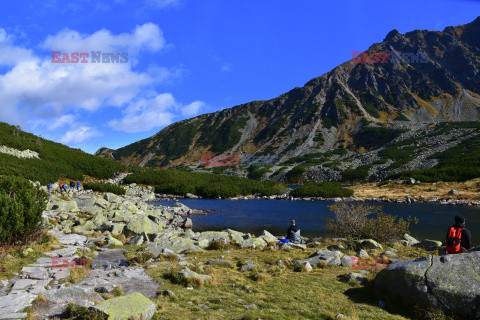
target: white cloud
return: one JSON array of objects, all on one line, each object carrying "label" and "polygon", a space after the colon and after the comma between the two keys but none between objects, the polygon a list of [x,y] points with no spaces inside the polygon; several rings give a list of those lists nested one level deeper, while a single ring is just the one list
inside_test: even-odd
[{"label": "white cloud", "polygon": [[73,128],[66,133],[59,141],[64,144],[71,144],[73,145],[78,144],[88,139],[102,135],[101,131],[100,133],[96,128],[94,128],[87,126],[79,126],[81,127]]},{"label": "white cloud", "polygon": [[18,63],[27,59],[32,59],[33,55],[31,50],[26,49],[19,47],[13,46],[13,37],[7,34],[4,29],[0,28],[0,65],[8,66],[12,66]]},{"label": "white cloud", "polygon": [[[39,125],[53,121],[73,110],[84,110],[93,112],[104,106],[115,106],[120,107],[131,102],[145,86],[176,76],[176,72],[165,69],[158,76],[154,73],[133,71],[130,63],[76,63],[69,64],[51,63],[51,58],[41,58],[30,51],[14,45],[13,40],[4,30],[0,28],[0,65],[11,66],[0,77],[0,99],[2,103],[0,110],[0,120],[18,124],[32,123]],[[120,50],[135,52],[143,50],[158,51],[166,45],[161,30],[151,22],[136,27],[131,33],[113,35],[107,30],[101,30],[90,35],[82,35],[76,31],[66,30],[49,37],[42,43],[41,47],[66,52],[97,50],[113,52]]]},{"label": "white cloud", "polygon": [[68,29],[64,29],[54,36],[48,36],[41,47],[51,51],[84,52],[90,53],[90,51],[116,52],[128,51],[130,53],[135,53],[141,50],[158,51],[166,46],[166,42],[163,36],[163,33],[158,26],[152,23],[147,23],[135,27],[132,33],[124,33],[117,35],[112,35],[110,31],[106,29],[100,30],[90,35],[80,33],[76,31]]},{"label": "white cloud", "polygon": [[192,117],[197,115],[200,113],[200,109],[204,108],[206,104],[204,102],[200,101],[196,101],[192,103],[182,107],[181,108],[182,115],[189,117]]},{"label": "white cloud", "polygon": [[178,110],[185,116],[190,116],[198,114],[199,109],[203,107],[205,103],[200,101],[196,101],[188,105],[184,106],[176,101],[172,94],[168,93],[162,93],[164,94],[159,94],[155,97],[150,99],[141,99],[131,104],[124,110],[122,118],[110,121],[108,125],[115,130],[133,133],[148,131],[153,129],[171,124],[175,117]]},{"label": "white cloud", "polygon": [[[156,93],[154,85],[182,77],[185,71],[182,67],[165,68],[161,66],[144,64],[142,71],[135,70],[132,66],[130,54],[139,54],[144,51],[156,52],[168,46],[159,27],[151,22],[133,28],[132,32],[115,35],[105,29],[89,34],[82,34],[74,30],[64,30],[49,36],[38,47],[49,51],[76,52],[88,52],[92,50],[107,52],[129,52],[129,57],[129,63],[51,63],[51,56],[45,57],[13,44],[15,39],[0,28],[0,66],[7,66],[0,74],[0,120],[28,127],[36,131],[55,136],[59,132],[66,132],[58,141],[65,144],[76,145],[103,134],[96,128],[101,125],[90,121],[101,121],[117,131],[130,132],[143,132],[170,124],[179,117],[188,117],[197,115],[204,106],[205,102],[197,101],[184,105],[176,101],[171,93]],[[123,113],[116,119],[109,118],[100,110],[107,107],[115,107]],[[107,118],[100,119],[90,116],[96,113]],[[114,114],[119,113],[113,109]]]},{"label": "white cloud", "polygon": [[175,7],[180,5],[181,4],[181,0],[146,0],[145,3],[147,5],[151,7],[155,7],[161,9],[163,9],[169,7]]}]

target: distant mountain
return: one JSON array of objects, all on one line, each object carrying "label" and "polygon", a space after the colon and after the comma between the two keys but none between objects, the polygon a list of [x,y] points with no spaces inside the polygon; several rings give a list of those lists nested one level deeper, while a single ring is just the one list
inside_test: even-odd
[{"label": "distant mountain", "polygon": [[[175,123],[167,127],[151,137],[116,150],[101,148],[96,155],[112,158],[127,164],[153,167],[192,166],[201,167],[202,155],[238,157],[243,160],[247,156],[272,156],[279,159],[278,165],[262,173],[263,177],[279,180],[338,180],[352,171],[367,171],[367,176],[380,178],[406,170],[428,168],[436,165],[438,161],[420,161],[429,157],[432,150],[441,151],[447,145],[452,146],[472,136],[471,128],[461,129],[470,132],[449,143],[438,142],[434,134],[423,143],[430,143],[430,148],[421,148],[407,157],[393,158],[382,152],[388,145],[434,132],[442,136],[441,127],[430,126],[443,122],[480,121],[480,17],[469,24],[446,28],[443,32],[422,30],[401,34],[396,30],[389,32],[383,42],[374,44],[357,58],[342,64],[325,74],[272,100],[252,102]],[[229,169],[224,173],[241,175],[253,172],[240,167],[235,170]]]}]

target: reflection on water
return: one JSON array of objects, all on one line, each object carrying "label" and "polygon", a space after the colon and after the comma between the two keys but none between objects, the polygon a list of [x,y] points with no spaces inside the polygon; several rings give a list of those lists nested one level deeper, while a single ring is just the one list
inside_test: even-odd
[{"label": "reflection on water", "polygon": [[[291,201],[269,200],[218,200],[196,199],[181,199],[180,202],[193,209],[210,209],[219,211],[205,216],[192,216],[194,231],[213,230],[223,230],[227,228],[249,233],[258,234],[266,229],[276,235],[283,235],[288,228],[290,220],[295,219],[304,236],[310,237],[319,236],[324,236],[328,233],[325,228],[326,219],[331,216],[328,206],[333,202],[319,201]],[[453,224],[454,216],[458,214],[465,216],[467,222],[467,226],[471,231],[474,244],[480,243],[480,208],[471,206],[449,206],[430,204],[414,204],[380,203],[386,213],[405,218],[409,216],[415,217],[419,220],[418,224],[411,227],[412,235],[421,239],[427,239],[444,240],[448,227]],[[171,206],[174,202],[165,201],[156,204]]]}]

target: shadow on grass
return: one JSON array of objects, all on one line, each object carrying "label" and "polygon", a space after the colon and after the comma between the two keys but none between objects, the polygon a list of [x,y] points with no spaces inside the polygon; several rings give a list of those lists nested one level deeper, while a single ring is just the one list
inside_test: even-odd
[{"label": "shadow on grass", "polygon": [[[355,287],[348,289],[343,293],[352,301],[359,304],[369,305],[374,307],[378,307],[379,299],[376,298],[370,285],[366,285],[368,286]],[[409,318],[413,315],[407,311],[404,306],[395,303],[387,302],[385,310],[391,314],[393,314]]]}]

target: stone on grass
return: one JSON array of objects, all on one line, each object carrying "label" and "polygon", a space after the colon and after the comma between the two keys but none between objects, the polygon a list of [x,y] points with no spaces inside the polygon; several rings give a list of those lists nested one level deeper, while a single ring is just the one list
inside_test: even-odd
[{"label": "stone on grass", "polygon": [[279,240],[269,232],[265,230],[264,230],[259,238],[261,238],[269,244],[274,244],[278,243]]},{"label": "stone on grass", "polygon": [[197,273],[191,270],[187,267],[185,267],[185,268],[179,271],[177,275],[182,279],[189,280],[195,279],[199,279],[203,281],[203,282],[207,282],[212,280],[212,277],[209,275],[205,275]]},{"label": "stone on grass", "polygon": [[361,285],[362,285],[365,283],[366,279],[363,274],[357,273],[351,273],[347,275],[346,279],[350,282],[355,282]]}]

